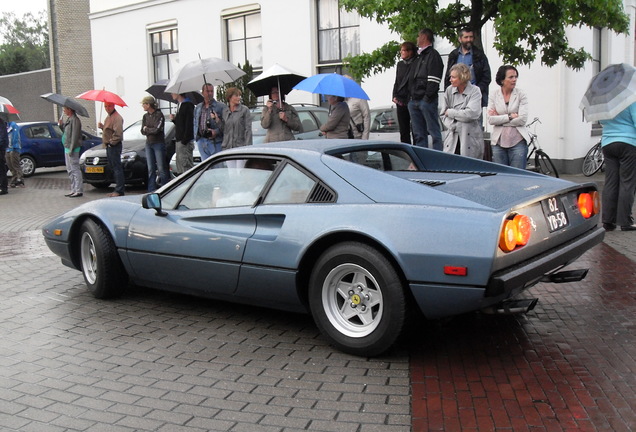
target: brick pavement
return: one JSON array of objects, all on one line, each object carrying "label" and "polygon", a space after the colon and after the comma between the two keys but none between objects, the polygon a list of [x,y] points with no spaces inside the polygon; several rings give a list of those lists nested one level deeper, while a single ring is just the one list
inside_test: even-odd
[{"label": "brick pavement", "polygon": [[0,424],[3,430],[36,431],[91,430],[222,431],[388,431],[469,430],[557,431],[564,430],[615,431],[636,430],[636,289],[633,260],[634,233],[609,233],[605,243],[586,253],[572,268],[591,267],[591,272],[583,283],[556,285],[539,284],[526,294],[541,298],[535,310],[522,316],[490,316],[470,314],[447,321],[424,323],[384,358],[364,359],[345,355],[327,346],[308,317],[137,288],[115,301],[97,301],[86,290],[80,273],[63,267],[44,245],[38,230],[48,218],[79,202],[103,196],[104,192],[87,187],[84,198],[73,200],[62,197],[68,184],[65,175],[44,174],[27,180],[28,187],[0,198],[0,284],[3,295],[0,312]]}]

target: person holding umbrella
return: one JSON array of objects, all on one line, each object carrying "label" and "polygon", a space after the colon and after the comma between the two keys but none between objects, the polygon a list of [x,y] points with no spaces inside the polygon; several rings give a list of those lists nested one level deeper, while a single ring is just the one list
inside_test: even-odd
[{"label": "person holding umbrella", "polygon": [[327,95],[326,97],[329,104],[329,117],[327,122],[320,127],[321,132],[325,133],[325,137],[328,139],[345,139],[349,138],[350,118],[350,111],[344,97],[331,95]]},{"label": "person holding umbrella", "polygon": [[217,116],[222,116],[223,111],[226,107],[224,103],[219,102],[214,99],[214,89],[213,85],[209,83],[205,83],[202,88],[203,101],[196,105],[194,109],[194,135],[196,142],[202,161],[220,151],[223,139],[223,134],[216,122],[212,117],[212,111]]},{"label": "person holding umbrella", "polygon": [[107,148],[107,154],[108,164],[112,172],[116,186],[114,192],[108,194],[109,197],[123,196],[125,193],[125,181],[122,163],[121,162],[123,131],[123,119],[120,114],[116,111],[114,102],[104,102],[104,108],[108,115],[104,121],[98,123],[98,128],[102,129],[102,138],[103,146]]},{"label": "person holding umbrella", "polygon": [[613,118],[608,120],[600,120],[603,130],[601,143],[605,164],[605,184],[602,196],[602,218],[604,228],[608,231],[613,231],[619,224],[621,231],[636,231],[632,211],[636,189],[636,101]]},{"label": "person holding umbrella", "polygon": [[278,86],[271,88],[266,106],[261,113],[261,126],[267,130],[265,140],[266,143],[271,142],[280,141],[295,140],[292,130],[300,131],[302,127],[298,114],[294,108],[285,102],[285,95],[281,95]]},{"label": "person holding umbrella", "polygon": [[83,178],[79,162],[82,140],[81,122],[73,109],[64,105],[63,110],[66,120],[63,124],[62,119],[59,120],[59,124],[63,131],[62,140],[64,148],[66,169],[70,179],[70,184],[71,192],[65,195],[66,197],[75,198],[83,196]]},{"label": "person holding umbrella", "polygon": [[148,192],[152,192],[157,189],[156,174],[158,170],[162,186],[168,183],[170,179],[166,163],[165,144],[164,123],[165,121],[163,113],[158,109],[154,96],[147,96],[142,99],[143,110],[147,112],[143,115],[141,131],[142,135],[146,136],[146,143],[145,147],[148,172]]},{"label": "person holding umbrella", "polygon": [[172,95],[174,99],[178,104],[177,113],[170,115],[175,127],[176,149],[175,147],[177,169],[180,175],[194,166],[193,154],[194,146],[194,134],[193,130],[194,112],[194,105],[185,93],[180,94],[174,93]]}]

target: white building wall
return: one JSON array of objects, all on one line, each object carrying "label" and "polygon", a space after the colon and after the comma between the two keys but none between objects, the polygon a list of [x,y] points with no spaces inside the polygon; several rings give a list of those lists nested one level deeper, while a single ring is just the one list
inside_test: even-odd
[{"label": "white building wall", "polygon": [[[184,64],[199,57],[225,57],[225,44],[222,18],[225,11],[251,5],[260,5],[261,14],[264,70],[276,62],[307,77],[317,72],[316,12],[313,0],[263,0],[257,3],[241,0],[208,1],[203,0],[90,0],[95,87],[114,91],[121,95],[130,107],[119,110],[127,125],[139,119],[143,114],[139,101],[146,94],[144,90],[152,83],[151,55],[147,26],[158,23],[176,21],[179,32],[179,64]],[[542,123],[537,128],[541,147],[567,172],[580,172],[580,163],[586,152],[599,139],[591,135],[591,125],[584,121],[578,106],[592,76],[591,62],[579,71],[568,69],[561,63],[551,68],[544,67],[538,61],[529,66],[519,67],[519,87],[526,91],[529,98],[530,120],[538,116]],[[634,20],[636,0],[625,0],[625,10],[631,16],[630,34],[618,36],[606,31],[608,43],[603,48],[603,65],[625,62],[634,65]],[[395,68],[366,79],[362,85],[371,98],[369,104],[374,107],[390,105]],[[399,36],[391,33],[386,27],[369,20],[360,20],[361,51],[369,52],[390,40],[399,40]],[[482,36],[493,74],[491,92],[496,88],[494,77],[497,69],[503,63],[491,44],[494,38],[491,26],[485,26]],[[584,46],[590,53],[593,41],[591,30],[574,28],[568,31],[569,42],[575,47]],[[293,90],[288,96],[288,103],[318,103],[317,95]],[[436,47],[443,55],[454,47],[441,39],[436,41]]]}]

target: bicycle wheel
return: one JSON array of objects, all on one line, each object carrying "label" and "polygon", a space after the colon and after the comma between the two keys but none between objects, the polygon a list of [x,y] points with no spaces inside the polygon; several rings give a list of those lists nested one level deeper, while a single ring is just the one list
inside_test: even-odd
[{"label": "bicycle wheel", "polygon": [[600,170],[604,162],[604,158],[600,142],[599,142],[590,149],[586,155],[583,162],[582,171],[585,176],[591,176]]},{"label": "bicycle wheel", "polygon": [[546,175],[555,177],[559,177],[557,170],[550,158],[546,153],[541,150],[537,150],[535,157],[535,166],[539,172]]}]

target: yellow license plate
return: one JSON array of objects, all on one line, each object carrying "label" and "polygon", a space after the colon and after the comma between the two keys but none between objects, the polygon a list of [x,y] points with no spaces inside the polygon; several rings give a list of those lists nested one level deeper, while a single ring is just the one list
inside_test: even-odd
[{"label": "yellow license plate", "polygon": [[88,166],[86,167],[85,168],[85,172],[88,173],[104,173],[104,167],[100,166]]}]

